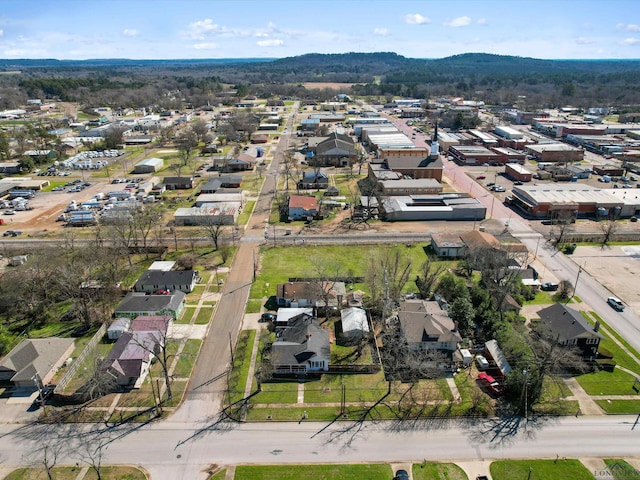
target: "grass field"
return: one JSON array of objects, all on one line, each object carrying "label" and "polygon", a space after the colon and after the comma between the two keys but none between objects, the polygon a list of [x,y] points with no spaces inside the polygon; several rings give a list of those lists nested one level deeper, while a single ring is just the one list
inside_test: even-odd
[{"label": "grass field", "polygon": [[637,395],[640,401],[640,394],[633,388],[636,377],[616,368],[613,372],[602,371],[581,375],[576,378],[587,394],[592,395]]},{"label": "grass field", "polygon": [[388,480],[392,478],[393,474],[390,466],[386,464],[348,464],[346,465],[297,465],[279,466],[275,465],[265,466],[240,466],[236,467],[234,480],[296,480],[303,478],[317,480],[354,480],[358,479],[377,480]]},{"label": "grass field", "polygon": [[517,479],[540,480],[593,480],[593,473],[586,468],[582,463],[574,459],[561,459],[557,461],[551,460],[522,460],[518,461],[514,460],[496,461],[491,464],[490,470],[493,480],[512,480]]},{"label": "grass field", "polygon": [[448,463],[422,462],[424,463],[413,465],[412,470],[413,480],[469,480],[467,476],[461,468],[454,464]]}]

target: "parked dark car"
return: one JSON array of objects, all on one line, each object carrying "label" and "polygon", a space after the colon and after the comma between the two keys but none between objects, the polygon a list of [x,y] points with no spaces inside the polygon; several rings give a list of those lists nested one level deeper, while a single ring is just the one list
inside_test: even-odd
[{"label": "parked dark car", "polygon": [[400,469],[396,471],[395,480],[409,480],[409,476],[407,471],[403,469]]},{"label": "parked dark car", "polygon": [[47,403],[53,396],[56,385],[47,385],[43,386],[41,391],[35,399],[34,401],[34,405],[40,407]]},{"label": "parked dark car", "polygon": [[270,313],[264,313],[261,315],[260,322],[272,322],[276,320],[276,314]]},{"label": "parked dark car", "polygon": [[542,284],[540,288],[544,291],[557,291],[559,287],[560,286],[556,283],[550,282],[546,282]]}]

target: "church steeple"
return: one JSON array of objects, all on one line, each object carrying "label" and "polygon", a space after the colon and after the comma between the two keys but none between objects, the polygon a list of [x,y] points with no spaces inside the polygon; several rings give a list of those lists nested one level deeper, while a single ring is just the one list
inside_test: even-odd
[{"label": "church steeple", "polygon": [[434,131],[434,135],[431,143],[430,154],[429,156],[432,158],[437,158],[439,155],[438,133],[438,124],[436,120],[436,122]]}]

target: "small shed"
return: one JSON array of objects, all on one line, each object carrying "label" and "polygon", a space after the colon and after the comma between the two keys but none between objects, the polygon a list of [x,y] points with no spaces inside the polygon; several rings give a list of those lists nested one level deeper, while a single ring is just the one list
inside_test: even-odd
[{"label": "small shed", "polygon": [[352,339],[356,339],[366,334],[370,331],[366,313],[362,308],[352,307],[341,310],[342,330],[342,334],[344,338]]},{"label": "small shed", "polygon": [[132,321],[128,318],[123,317],[119,317],[114,320],[111,324],[107,330],[107,335],[110,340],[116,340],[125,332],[129,330]]}]

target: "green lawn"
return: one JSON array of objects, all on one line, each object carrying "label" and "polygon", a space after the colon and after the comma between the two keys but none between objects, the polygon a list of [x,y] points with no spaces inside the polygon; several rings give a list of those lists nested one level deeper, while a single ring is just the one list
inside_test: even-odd
[{"label": "green lawn", "polygon": [[297,402],[298,382],[278,382],[276,383],[263,383],[261,392],[251,398],[251,403],[256,404],[274,404],[278,403],[285,404],[294,404]]},{"label": "green lawn", "polygon": [[208,480],[225,480],[226,478],[226,469],[223,469],[221,470],[210,477],[209,478]]},{"label": "green lawn", "polygon": [[195,312],[196,308],[194,307],[185,307],[182,316],[174,323],[181,324],[189,324]]},{"label": "green lawn", "polygon": [[255,200],[250,200],[246,202],[246,203],[238,217],[237,222],[238,225],[246,225],[249,221],[251,215],[254,209],[256,202]]},{"label": "green lawn", "polygon": [[228,388],[231,398],[225,398],[226,403],[234,403],[244,398],[244,393],[246,385],[252,352],[256,334],[256,330],[244,330],[240,332],[236,346],[235,345],[233,368],[229,378],[229,383]]},{"label": "green lawn", "polygon": [[[383,245],[371,246],[365,249],[359,246],[312,246],[296,248],[264,247],[261,251],[261,272],[251,289],[250,298],[257,299],[274,295],[276,284],[288,281],[288,278],[297,276],[304,277],[313,276],[314,264],[326,265],[326,259],[330,257],[332,264],[340,265],[341,272],[352,274],[356,276],[363,276],[372,257],[385,251],[392,250],[400,250],[404,258],[410,260],[412,264],[411,280],[407,285],[407,290],[418,291],[413,281],[418,273],[420,266],[426,258],[425,249],[428,244],[416,244],[409,247],[405,246],[387,246]],[[364,284],[357,284],[355,288],[365,291],[369,288]],[[448,267],[453,267],[457,262],[437,262],[444,264]]]},{"label": "green lawn", "polygon": [[612,372],[600,371],[596,373],[590,373],[578,376],[577,380],[588,395],[637,395],[640,401],[640,395],[632,388],[635,381],[635,377],[619,369],[616,369]]},{"label": "green lawn", "polygon": [[491,464],[490,471],[493,480],[513,480],[517,479],[538,480],[593,480],[593,473],[589,470],[580,462],[574,459],[561,459],[557,461],[551,460],[512,460],[496,461]]},{"label": "green lawn", "polygon": [[[640,365],[632,358],[615,342],[611,338],[607,338],[601,341],[600,345],[612,353],[617,364],[625,367],[635,372],[640,376]],[[598,315],[594,312],[582,312],[583,316],[592,324],[595,323],[594,319],[601,322],[601,324],[608,332],[612,336],[637,358],[640,358],[640,354],[634,349],[613,329]]]},{"label": "green lawn", "polygon": [[281,466],[277,465],[261,466],[237,466],[236,468],[234,480],[297,480],[301,478],[317,480],[353,480],[357,479],[378,480],[388,480],[393,477],[393,473],[389,464],[349,464],[345,465],[295,465]]},{"label": "green lawn", "polygon": [[[143,471],[135,467],[129,466],[101,466],[100,471],[101,475],[104,480],[147,480],[147,477]],[[8,475],[4,480],[27,480],[46,479],[47,477],[44,468],[38,467],[32,468],[22,468],[15,470]],[[79,468],[74,466],[64,467],[54,467],[52,471],[54,480],[75,480],[84,464]],[[90,468],[82,480],[97,480],[97,474]]]},{"label": "green lawn", "polygon": [[192,369],[197,357],[202,341],[198,339],[191,339],[187,340],[183,349],[180,354],[178,362],[173,373],[174,377],[185,378],[189,377]]},{"label": "green lawn", "polygon": [[412,472],[413,480],[469,480],[467,476],[461,468],[452,463],[424,462],[420,464],[414,464],[412,467]]},{"label": "green lawn", "polygon": [[245,313],[259,313],[261,310],[263,302],[261,299],[250,299],[247,303],[245,311]]},{"label": "green lawn", "polygon": [[203,307],[205,306],[201,307],[196,318],[195,323],[196,324],[200,325],[204,325],[208,324],[211,318],[213,312],[213,308],[211,307]]},{"label": "green lawn", "polygon": [[204,285],[196,285],[191,293],[188,294],[186,299],[187,303],[190,303],[197,302],[205,291],[206,286]]},{"label": "green lawn", "polygon": [[342,392],[342,386],[344,383],[346,390],[346,402],[374,402],[385,396],[388,390],[388,385],[384,378],[384,374],[381,372],[376,374],[334,375],[323,375],[320,380],[305,383],[305,403],[341,402]]},{"label": "green lawn", "polygon": [[621,480],[640,479],[640,472],[631,465],[622,459],[604,459],[605,463],[610,470],[613,476],[613,480]]},{"label": "green lawn", "polygon": [[636,400],[596,400],[596,403],[608,414],[637,414],[640,410],[640,399]]}]

